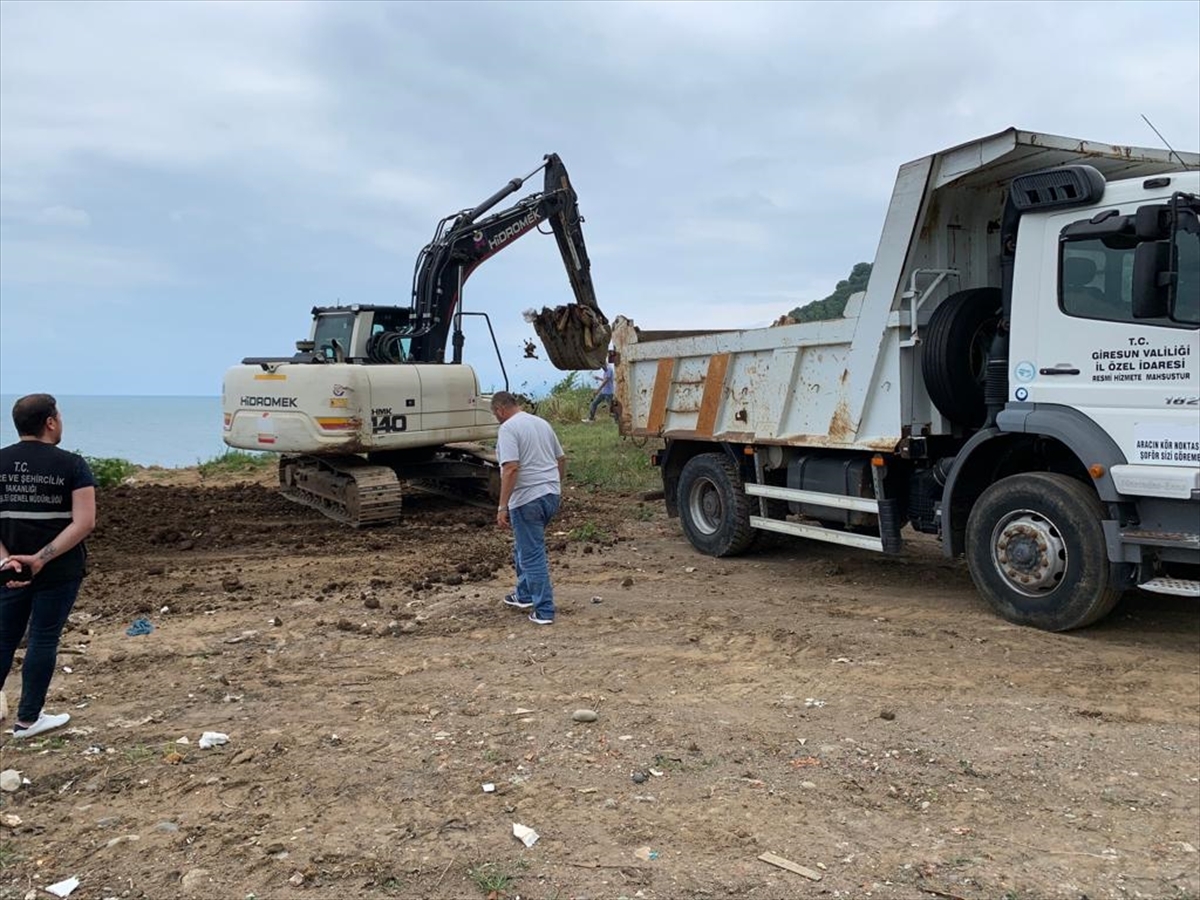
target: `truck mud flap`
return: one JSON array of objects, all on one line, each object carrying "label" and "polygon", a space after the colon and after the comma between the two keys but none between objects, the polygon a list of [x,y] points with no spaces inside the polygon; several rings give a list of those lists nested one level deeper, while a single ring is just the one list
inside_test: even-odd
[{"label": "truck mud flap", "polygon": [[556,368],[566,371],[599,369],[605,365],[612,328],[605,316],[597,309],[577,304],[570,304],[553,308],[545,307],[532,318],[532,323],[550,361]]}]

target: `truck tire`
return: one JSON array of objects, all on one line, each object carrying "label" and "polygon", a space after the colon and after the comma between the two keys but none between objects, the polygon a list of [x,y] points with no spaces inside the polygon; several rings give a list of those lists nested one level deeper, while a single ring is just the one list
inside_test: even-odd
[{"label": "truck tire", "polygon": [[995,288],[976,288],[952,294],[935,310],[924,330],[921,358],[922,376],[931,400],[940,412],[953,423],[967,427],[979,427],[986,418],[985,385],[987,356],[1001,316],[1001,291]]},{"label": "truck tire", "polygon": [[1121,596],[1123,583],[1121,566],[1109,562],[1101,522],[1107,513],[1091,486],[1057,473],[1034,472],[1007,477],[989,486],[977,500],[968,518],[966,540],[967,563],[976,587],[998,614],[1012,623],[1058,632],[1084,627],[1106,616]]},{"label": "truck tire", "polygon": [[705,554],[718,557],[737,555],[745,551],[753,541],[755,534],[749,523],[751,500],[745,493],[741,476],[734,463],[720,452],[696,455],[688,460],[680,474],[677,491],[679,515],[684,533],[695,548]]}]

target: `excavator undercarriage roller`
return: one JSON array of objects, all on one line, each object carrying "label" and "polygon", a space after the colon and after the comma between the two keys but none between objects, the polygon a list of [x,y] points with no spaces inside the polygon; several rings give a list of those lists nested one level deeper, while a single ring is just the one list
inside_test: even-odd
[{"label": "excavator undercarriage roller", "polygon": [[477,444],[457,443],[444,446],[422,458],[376,453],[369,460],[356,456],[320,457],[305,455],[286,455],[280,459],[279,473],[281,492],[285,498],[316,509],[328,517],[356,528],[393,523],[400,519],[404,488],[409,488],[448,497],[469,505],[493,509],[500,494],[500,470],[494,451]]},{"label": "excavator undercarriage roller", "polygon": [[396,522],[401,517],[402,489],[395,472],[386,466],[372,465],[356,456],[333,460],[310,456],[283,456],[280,461],[280,480],[281,492],[285,498],[316,509],[332,519],[357,527]]}]

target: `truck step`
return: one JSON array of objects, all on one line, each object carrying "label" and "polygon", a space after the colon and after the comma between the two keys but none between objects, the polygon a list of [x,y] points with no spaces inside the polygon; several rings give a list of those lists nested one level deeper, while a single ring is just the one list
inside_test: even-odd
[{"label": "truck step", "polygon": [[1200,598],[1200,580],[1191,580],[1163,577],[1159,577],[1137,586],[1143,590],[1156,593],[1187,597]]},{"label": "truck step", "polygon": [[750,524],[753,528],[871,550],[883,553],[884,547],[881,537],[867,536],[805,523],[793,522],[750,515]]},{"label": "truck step", "polygon": [[804,490],[779,486],[748,483],[744,486],[746,494],[825,507],[875,513],[879,512],[878,502],[873,498],[849,496]]},{"label": "truck step", "polygon": [[1180,532],[1161,532],[1145,530],[1126,530],[1121,532],[1122,541],[1132,544],[1200,550],[1200,534]]}]

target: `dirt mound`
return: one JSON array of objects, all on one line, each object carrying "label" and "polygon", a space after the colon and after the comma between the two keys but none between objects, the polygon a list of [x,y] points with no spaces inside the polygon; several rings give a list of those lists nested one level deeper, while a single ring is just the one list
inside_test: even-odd
[{"label": "dirt mound", "polygon": [[[183,484],[146,480],[101,494],[89,576],[65,637],[48,709],[73,713],[70,727],[39,740],[2,744],[3,763],[30,781],[5,798],[0,821],[0,900],[76,875],[83,881],[72,899],[199,897],[317,898],[516,897],[990,897],[1105,898],[1197,896],[1200,837],[1200,623],[1191,602],[1131,596],[1103,626],[1068,636],[1015,628],[991,616],[963,571],[923,537],[906,560],[799,541],[731,561],[695,555],[658,504],[571,489],[549,540],[559,614],[553,627],[537,627],[499,601],[511,587],[511,536],[495,528],[492,513],[421,493],[407,496],[402,523],[356,532],[284,500],[264,483]],[[768,851],[809,868],[820,883],[759,861]],[[532,849],[513,838],[514,822],[541,835]],[[200,735],[224,732],[229,744],[200,750]],[[150,620],[149,634],[127,635],[134,617]]]}]

